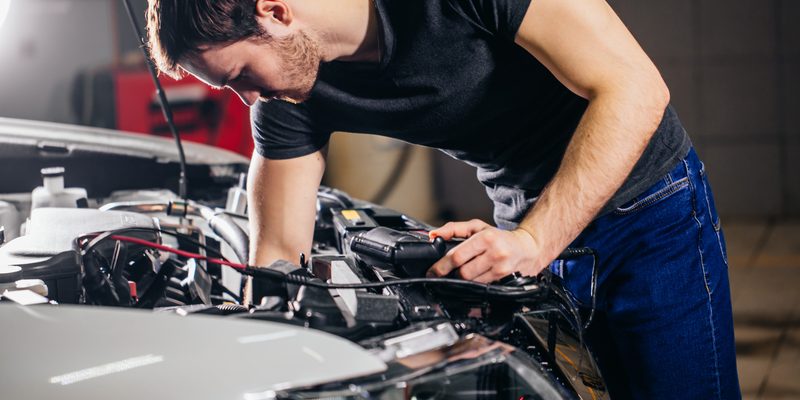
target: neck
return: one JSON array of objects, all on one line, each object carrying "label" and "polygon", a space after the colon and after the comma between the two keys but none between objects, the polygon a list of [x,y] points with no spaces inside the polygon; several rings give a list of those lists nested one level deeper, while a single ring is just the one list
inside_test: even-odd
[{"label": "neck", "polygon": [[300,0],[293,5],[296,15],[307,21],[305,25],[312,31],[316,33],[323,52],[323,61],[343,61],[378,62],[380,58],[379,27],[373,0],[320,0],[316,1]]}]

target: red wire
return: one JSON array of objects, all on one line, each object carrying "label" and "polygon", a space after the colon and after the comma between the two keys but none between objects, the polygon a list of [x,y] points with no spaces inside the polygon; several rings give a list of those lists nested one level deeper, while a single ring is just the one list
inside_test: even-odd
[{"label": "red wire", "polygon": [[246,269],[246,265],[231,262],[221,259],[204,256],[200,254],[185,251],[173,248],[156,243],[132,237],[116,235],[113,235],[109,237],[114,240],[133,243],[167,252],[168,252],[189,258],[204,260],[211,263],[228,266],[233,268],[242,270]]}]

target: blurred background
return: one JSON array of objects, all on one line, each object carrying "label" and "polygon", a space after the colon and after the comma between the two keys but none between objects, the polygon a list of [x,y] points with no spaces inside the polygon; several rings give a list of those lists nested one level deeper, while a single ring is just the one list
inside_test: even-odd
[{"label": "blurred background", "polygon": [[[673,102],[708,169],[728,238],[742,388],[746,398],[800,398],[800,265],[800,13],[799,0],[673,0],[669,1],[609,0],[661,71],[671,89]],[[0,0],[0,116],[96,126],[157,135],[168,134],[121,1],[107,0]],[[491,221],[491,206],[471,169],[438,152],[382,138],[340,133],[333,137],[325,183],[365,199],[374,200],[431,222],[477,218]],[[231,92],[211,90],[191,78],[178,82],[163,79],[181,131],[186,139],[210,144],[248,155],[252,152],[247,110]],[[133,0],[136,8],[143,11],[145,0]]]}]

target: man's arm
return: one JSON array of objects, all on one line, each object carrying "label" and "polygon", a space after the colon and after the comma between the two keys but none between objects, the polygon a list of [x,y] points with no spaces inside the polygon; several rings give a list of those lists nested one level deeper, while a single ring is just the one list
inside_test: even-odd
[{"label": "man's arm", "polygon": [[602,0],[534,0],[527,11],[515,41],[539,60],[571,91],[589,100],[589,105],[575,132],[557,172],[516,230],[505,232],[478,222],[450,223],[431,233],[446,239],[454,236],[469,237],[464,243],[449,253],[431,269],[430,275],[444,275],[458,267],[463,278],[485,282],[495,281],[517,270],[530,275],[538,274],[585,228],[623,183],[642,153],[659,124],[669,100],[669,92],[656,68],[606,2]]},{"label": "man's arm", "polygon": [[267,266],[278,259],[282,259],[297,263],[301,252],[310,255],[312,244],[315,220],[317,192],[325,167],[325,160],[323,150],[308,155],[288,160],[271,160],[254,153],[249,170],[248,193],[250,232],[250,265]]}]

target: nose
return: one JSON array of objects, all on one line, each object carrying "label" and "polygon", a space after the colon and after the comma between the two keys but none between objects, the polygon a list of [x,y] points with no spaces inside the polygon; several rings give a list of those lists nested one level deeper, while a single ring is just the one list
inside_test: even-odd
[{"label": "nose", "polygon": [[260,92],[257,88],[253,87],[248,87],[241,85],[229,85],[230,89],[236,93],[240,98],[248,107],[254,105],[258,100],[260,96]]}]

